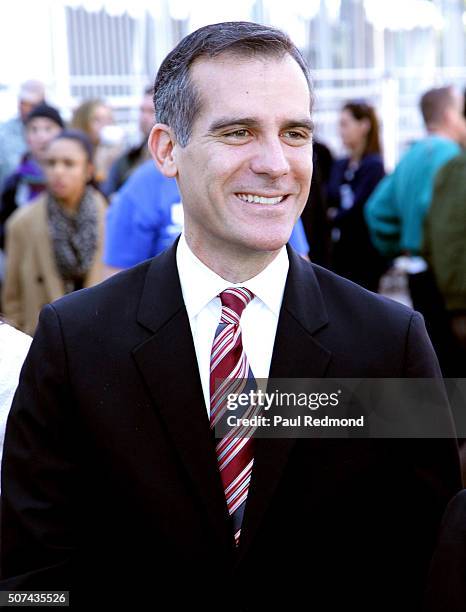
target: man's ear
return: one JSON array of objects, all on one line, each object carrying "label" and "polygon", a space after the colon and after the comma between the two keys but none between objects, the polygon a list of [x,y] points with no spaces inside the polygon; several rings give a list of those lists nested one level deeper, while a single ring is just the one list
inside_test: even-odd
[{"label": "man's ear", "polygon": [[175,142],[173,133],[169,126],[161,123],[157,123],[153,127],[148,139],[148,146],[152,156],[159,170],[168,178],[174,178],[177,174],[177,168],[173,153]]}]

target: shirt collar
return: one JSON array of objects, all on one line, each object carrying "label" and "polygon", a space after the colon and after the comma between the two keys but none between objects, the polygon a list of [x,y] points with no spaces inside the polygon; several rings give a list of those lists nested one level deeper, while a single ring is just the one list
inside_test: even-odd
[{"label": "shirt collar", "polygon": [[183,232],[178,243],[176,257],[182,292],[189,318],[196,317],[204,307],[221,292],[229,287],[246,287],[272,311],[278,318],[281,306],[289,265],[288,254],[284,245],[273,261],[261,272],[254,277],[242,283],[234,284],[220,277],[196,257],[189,247]]}]

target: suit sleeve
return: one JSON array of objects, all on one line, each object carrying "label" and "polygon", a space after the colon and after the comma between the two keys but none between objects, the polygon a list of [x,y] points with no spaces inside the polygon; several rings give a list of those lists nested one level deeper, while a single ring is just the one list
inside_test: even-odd
[{"label": "suit sleeve", "polygon": [[466,608],[466,549],[465,545],[466,539],[466,490],[462,490],[450,503],[443,518],[438,545],[432,560],[425,601],[425,612],[463,612]]},{"label": "suit sleeve", "polygon": [[415,311],[411,318],[407,335],[405,348],[403,377],[408,378],[441,378],[442,376],[437,357],[428,336],[422,315]]},{"label": "suit sleeve", "polygon": [[49,590],[71,590],[71,567],[75,545],[75,522],[72,514],[76,506],[75,499],[78,493],[76,483],[76,430],[67,369],[67,357],[58,317],[53,306],[48,305],[42,311],[38,329],[22,371],[19,384],[7,422],[2,469],[2,497],[1,548],[2,590],[28,589]]},{"label": "suit sleeve", "polygon": [[405,531],[406,550],[401,551],[404,556],[410,583],[421,597],[425,589],[430,562],[434,551],[443,514],[450,500],[462,487],[458,450],[453,423],[437,359],[427,334],[422,317],[419,313],[413,313],[406,333],[402,377],[409,379],[426,379],[426,385],[434,384],[433,379],[438,379],[438,383],[433,392],[434,401],[431,407],[437,411],[436,417],[443,431],[450,431],[450,435],[442,438],[426,437],[401,438],[395,442],[396,455],[393,460],[399,465],[398,479],[405,481],[404,522],[401,526]]},{"label": "suit sleeve", "polygon": [[423,541],[427,545],[434,546],[441,517],[449,501],[462,487],[462,479],[454,424],[447,398],[443,390],[440,367],[426,330],[422,316],[415,312],[412,316],[407,337],[404,362],[404,377],[411,378],[439,379],[439,384],[442,388],[439,394],[438,411],[437,417],[444,432],[448,428],[451,432],[451,437],[410,440],[408,456],[414,468],[419,496],[418,500],[424,500],[419,511],[419,524],[426,524],[426,534],[431,533],[431,542]]}]

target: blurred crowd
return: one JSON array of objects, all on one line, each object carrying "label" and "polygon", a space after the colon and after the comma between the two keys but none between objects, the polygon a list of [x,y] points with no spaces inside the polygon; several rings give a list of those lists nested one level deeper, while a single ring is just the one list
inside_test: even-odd
[{"label": "blurred crowd", "polygon": [[[148,155],[147,140],[155,119],[151,86],[142,92],[139,110],[140,143],[127,149],[123,147],[110,105],[99,99],[84,100],[74,111],[68,126],[57,109],[48,103],[43,83],[30,80],[20,86],[17,116],[0,125],[0,246],[2,250],[1,283],[1,310],[6,320],[19,329],[33,336],[41,306],[69,292],[98,283],[112,274],[156,255],[172,243],[183,229],[183,213],[176,181],[162,176]],[[303,256],[372,291],[381,292],[411,304],[423,314],[445,377],[466,377],[466,152],[466,114],[464,94],[446,85],[424,92],[419,104],[427,134],[408,148],[391,174],[386,174],[377,111],[364,100],[348,100],[339,113],[340,151],[331,151],[324,142],[314,141],[314,172],[308,201],[289,242]]]}]

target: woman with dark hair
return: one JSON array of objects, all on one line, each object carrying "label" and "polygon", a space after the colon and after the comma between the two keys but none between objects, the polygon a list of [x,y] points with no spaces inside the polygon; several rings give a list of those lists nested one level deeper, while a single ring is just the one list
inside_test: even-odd
[{"label": "woman with dark hair", "polygon": [[363,213],[365,203],[385,173],[381,153],[378,121],[373,107],[367,104],[358,102],[348,102],[341,110],[339,127],[342,141],[348,152],[347,156],[333,163],[328,189],[329,214],[332,225],[332,269],[337,273],[373,291],[377,291],[380,277],[387,268],[387,264],[371,244]]},{"label": "woman with dark hair", "polygon": [[92,156],[92,146],[85,133],[75,130],[65,130],[49,143],[45,157],[46,191],[32,204],[15,212],[10,218],[6,227],[6,274],[3,289],[3,304],[5,316],[16,327],[32,335],[35,330],[39,312],[43,305],[75,290],[98,283],[102,276],[102,251],[106,202],[104,198],[91,184],[93,175]]}]

